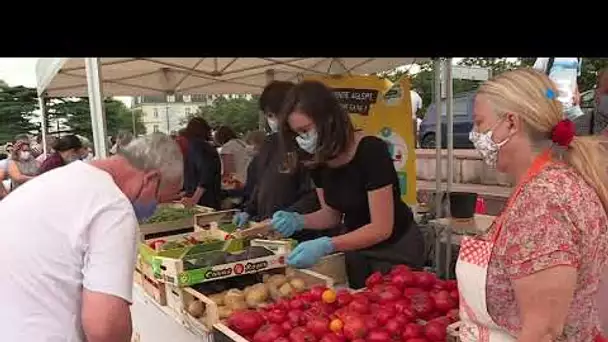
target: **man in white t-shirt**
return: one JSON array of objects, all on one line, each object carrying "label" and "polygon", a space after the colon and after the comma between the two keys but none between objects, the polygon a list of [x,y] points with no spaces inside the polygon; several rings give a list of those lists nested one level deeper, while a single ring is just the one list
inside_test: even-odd
[{"label": "man in white t-shirt", "polygon": [[132,300],[132,285],[136,251],[136,233],[138,222],[152,215],[158,202],[171,198],[182,187],[183,167],[182,155],[176,143],[168,136],[158,133],[132,141],[121,156],[85,163],[78,161],[39,176],[26,183],[0,202],[1,231],[0,246],[0,259],[2,263],[2,279],[0,283],[0,329],[3,341],[129,342],[131,337],[131,320],[129,306]]}]

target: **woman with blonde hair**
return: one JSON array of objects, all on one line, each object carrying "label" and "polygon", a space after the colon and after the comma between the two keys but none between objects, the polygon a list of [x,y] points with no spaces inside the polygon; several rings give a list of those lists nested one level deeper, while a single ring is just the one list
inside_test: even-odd
[{"label": "woman with blonde hair", "polygon": [[474,126],[470,139],[487,164],[515,178],[517,184],[503,211],[485,235],[463,239],[456,271],[461,295],[461,341],[511,341],[528,342],[551,341],[602,341],[596,297],[601,275],[608,258],[608,219],[606,213],[608,206],[608,154],[602,138],[574,136],[574,123],[564,118],[561,102],[556,99],[557,87],[544,73],[529,69],[521,69],[501,74],[485,83],[477,93],[474,106]]}]

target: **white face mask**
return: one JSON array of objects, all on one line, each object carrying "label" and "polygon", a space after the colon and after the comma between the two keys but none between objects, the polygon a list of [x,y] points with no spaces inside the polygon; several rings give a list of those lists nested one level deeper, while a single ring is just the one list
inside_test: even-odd
[{"label": "white face mask", "polygon": [[500,121],[491,129],[484,133],[477,132],[472,130],[469,135],[469,140],[474,144],[475,148],[480,154],[488,166],[495,168],[497,164],[497,160],[499,151],[502,146],[503,146],[509,141],[510,137],[506,138],[506,139],[499,143],[494,142],[492,138],[493,133],[493,129],[500,123]]},{"label": "white face mask", "polygon": [[20,151],[19,156],[21,160],[29,160],[31,156],[31,153],[28,151]]},{"label": "white face mask", "polygon": [[270,129],[272,133],[278,132],[278,121],[275,119],[271,118],[267,118],[267,122]]},{"label": "white face mask", "polygon": [[314,154],[315,151],[317,146],[317,141],[318,135],[316,131],[317,130],[312,129],[311,130],[303,134],[299,135],[296,137],[296,141],[300,148],[310,154]]}]

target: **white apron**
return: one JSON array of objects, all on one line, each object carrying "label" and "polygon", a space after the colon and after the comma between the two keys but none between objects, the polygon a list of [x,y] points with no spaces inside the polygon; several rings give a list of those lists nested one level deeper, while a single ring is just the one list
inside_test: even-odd
[{"label": "white apron", "polygon": [[519,194],[523,185],[540,172],[550,161],[550,155],[548,151],[536,158],[526,175],[509,198],[501,215],[495,220],[491,235],[488,240],[483,240],[477,237],[466,237],[462,239],[458,260],[456,266],[456,273],[460,295],[460,306],[459,311],[461,322],[459,333],[462,342],[515,342],[516,338],[495,323],[488,312],[487,308],[486,295],[488,267],[494,245],[502,227],[503,217]]},{"label": "white apron", "polygon": [[456,267],[456,273],[460,295],[460,316],[461,324],[459,330],[460,338],[462,342],[499,342],[516,341],[516,338],[500,327],[494,322],[487,311],[486,294],[486,283],[488,266],[492,250],[494,245],[493,241],[484,241],[471,237],[465,237],[461,243],[460,252]]}]

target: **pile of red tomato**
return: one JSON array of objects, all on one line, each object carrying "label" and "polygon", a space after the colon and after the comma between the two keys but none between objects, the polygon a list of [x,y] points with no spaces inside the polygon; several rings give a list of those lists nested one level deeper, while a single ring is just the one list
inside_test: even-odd
[{"label": "pile of red tomato", "polygon": [[367,288],[358,292],[351,292],[346,289],[335,291],[322,286],[316,286],[288,300],[282,300],[262,310],[251,310],[236,312],[228,319],[228,326],[251,342],[386,342],[423,342],[446,341],[446,329],[448,325],[458,320],[458,304],[459,296],[456,282],[451,280],[445,281],[438,279],[433,273],[412,271],[406,265],[397,265],[386,275],[377,272],[369,276],[366,282]]}]

